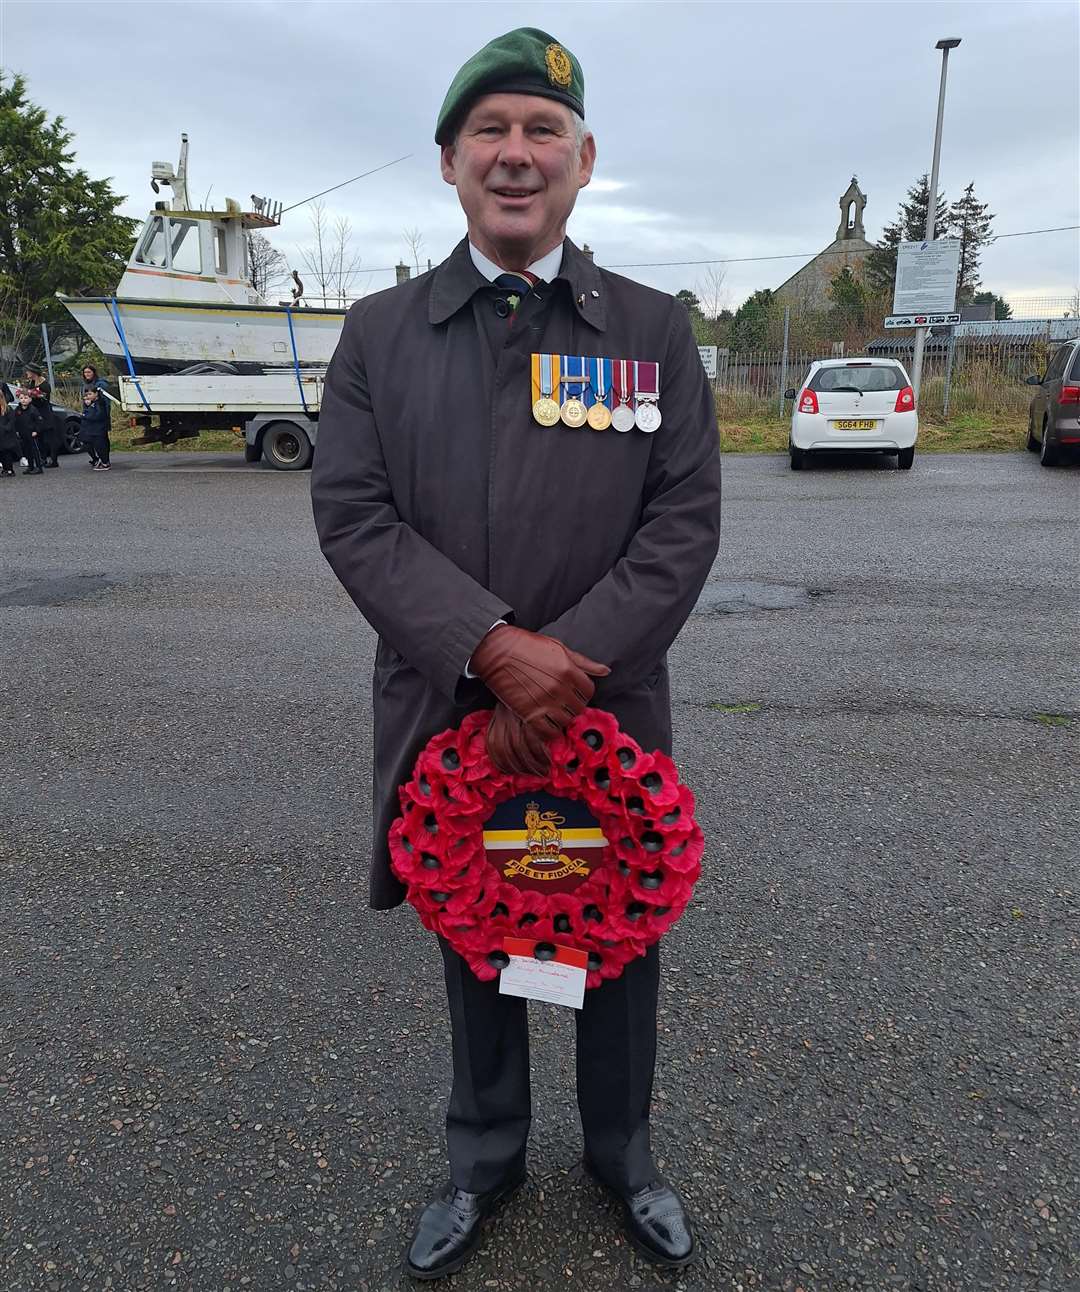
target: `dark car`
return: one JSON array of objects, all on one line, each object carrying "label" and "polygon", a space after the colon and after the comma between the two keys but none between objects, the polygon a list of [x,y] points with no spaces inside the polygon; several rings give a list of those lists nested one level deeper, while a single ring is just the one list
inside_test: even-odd
[{"label": "dark car", "polygon": [[[69,454],[81,453],[85,450],[79,441],[82,413],[55,402],[50,403],[56,423],[63,429],[62,453]],[[14,402],[14,393],[20,382],[6,381],[3,384],[5,396],[9,403]]]},{"label": "dark car", "polygon": [[1061,345],[1053,355],[1043,377],[1033,376],[1027,378],[1027,384],[1039,387],[1030,404],[1027,447],[1031,452],[1039,451],[1041,465],[1051,467],[1059,465],[1067,453],[1075,451],[1080,444],[1080,338]]}]

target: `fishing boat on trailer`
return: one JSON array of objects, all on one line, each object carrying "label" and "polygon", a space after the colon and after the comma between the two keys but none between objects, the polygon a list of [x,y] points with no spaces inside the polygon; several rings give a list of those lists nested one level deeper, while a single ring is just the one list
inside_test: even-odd
[{"label": "fishing boat on trailer", "polygon": [[169,163],[153,162],[151,183],[156,193],[164,186],[172,189],[172,202],[157,201],[144,222],[114,297],[59,296],[60,300],[117,371],[151,374],[178,372],[197,366],[244,374],[270,372],[283,368],[324,368],[330,360],[344,324],[345,308],[308,307],[300,301],[271,303],[260,296],[250,277],[246,233],[279,226],[282,204],[253,197],[250,210],[242,210],[238,202],[226,198],[224,210],[193,210],[188,195],[187,166],[188,141],[185,133],[176,170]]}]

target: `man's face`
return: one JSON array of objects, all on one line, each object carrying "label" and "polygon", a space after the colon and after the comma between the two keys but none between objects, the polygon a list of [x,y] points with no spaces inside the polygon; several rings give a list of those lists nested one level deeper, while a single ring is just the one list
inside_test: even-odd
[{"label": "man's face", "polygon": [[595,159],[595,143],[590,133],[578,148],[571,111],[563,105],[539,96],[503,93],[484,96],[471,107],[453,144],[442,146],[441,167],[444,180],[457,188],[459,200],[468,220],[470,238],[480,251],[501,264],[516,260],[522,268],[560,243],[579,190],[590,181]]}]

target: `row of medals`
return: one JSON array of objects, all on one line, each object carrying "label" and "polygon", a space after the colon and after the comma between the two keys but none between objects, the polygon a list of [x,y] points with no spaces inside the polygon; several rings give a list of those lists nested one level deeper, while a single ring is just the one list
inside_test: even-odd
[{"label": "row of medals", "polygon": [[593,430],[602,431],[611,427],[620,432],[628,432],[635,427],[650,435],[661,425],[662,417],[656,400],[638,396],[635,408],[631,408],[628,402],[620,401],[612,411],[604,403],[596,402],[588,407],[575,395],[566,398],[561,406],[550,396],[544,395],[534,402],[532,411],[535,421],[548,428],[560,422],[571,428],[579,428],[587,424]]}]

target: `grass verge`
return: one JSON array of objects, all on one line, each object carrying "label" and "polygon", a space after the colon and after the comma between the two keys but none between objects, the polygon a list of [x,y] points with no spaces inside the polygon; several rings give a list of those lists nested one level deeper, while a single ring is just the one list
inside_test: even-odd
[{"label": "grass verge", "polygon": [[[1026,420],[997,418],[978,414],[963,414],[944,422],[939,419],[925,418],[920,423],[917,445],[918,452],[1004,452],[1021,451],[1026,447],[1027,429]],[[787,453],[790,422],[771,419],[746,419],[738,422],[719,422],[722,452],[730,453]]]},{"label": "grass verge", "polygon": [[[1027,433],[1026,422],[1001,421],[976,414],[965,414],[944,423],[929,418],[920,424],[918,447],[919,452],[1003,452],[1024,450]],[[738,422],[718,423],[722,450],[726,453],[787,453],[789,424],[775,420],[746,419]],[[132,444],[133,437],[141,433],[125,428],[112,430],[110,437],[113,452],[225,452],[243,450],[243,438],[229,431],[208,431],[168,446],[157,444],[142,446]]]}]

